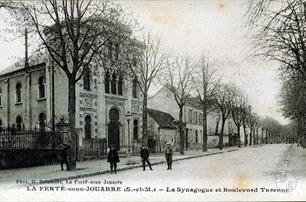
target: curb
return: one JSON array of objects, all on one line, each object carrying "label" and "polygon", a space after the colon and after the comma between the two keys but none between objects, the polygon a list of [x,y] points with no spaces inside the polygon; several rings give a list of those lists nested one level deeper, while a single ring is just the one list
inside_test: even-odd
[{"label": "curb", "polygon": [[[110,170],[105,170],[107,171],[103,171],[91,173],[77,175],[73,176],[58,178],[46,180],[39,180],[41,181],[37,184],[54,183],[59,182],[65,180],[70,180],[74,179],[90,177],[110,173]],[[173,159],[173,161],[187,160],[190,159],[198,158],[202,157],[215,155],[224,153],[226,152],[224,151],[219,151],[217,152],[211,153],[198,155],[180,158],[178,159]],[[143,166],[141,165],[133,165],[131,166],[130,166],[122,168],[118,168],[116,172],[121,171],[131,170],[136,168],[140,168]],[[151,165],[159,165],[167,162],[164,160],[162,161],[151,163]],[[226,151],[227,152],[231,152],[239,150],[237,149],[233,149]]]}]

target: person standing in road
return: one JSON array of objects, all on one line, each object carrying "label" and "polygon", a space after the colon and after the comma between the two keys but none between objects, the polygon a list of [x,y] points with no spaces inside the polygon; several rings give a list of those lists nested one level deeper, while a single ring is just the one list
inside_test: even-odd
[{"label": "person standing in road", "polygon": [[61,153],[61,168],[62,172],[64,169],[63,167],[65,163],[66,166],[66,170],[69,170],[67,155],[68,155],[68,152],[70,148],[67,144],[63,144],[63,147]]},{"label": "person standing in road", "polygon": [[165,151],[165,159],[166,157],[168,167],[167,170],[172,170],[172,160],[173,152],[171,146],[171,144],[169,143],[167,143]]},{"label": "person standing in road", "polygon": [[115,145],[111,145],[110,147],[110,151],[108,153],[107,162],[111,163],[110,164],[111,174],[114,172],[116,175],[117,169],[117,163],[120,162],[119,158]]},{"label": "person standing in road", "polygon": [[143,169],[144,171],[145,169],[145,165],[146,161],[149,167],[151,171],[152,170],[153,170],[151,166],[151,164],[149,160],[149,152],[146,146],[144,145],[143,144],[140,154],[142,159]]}]

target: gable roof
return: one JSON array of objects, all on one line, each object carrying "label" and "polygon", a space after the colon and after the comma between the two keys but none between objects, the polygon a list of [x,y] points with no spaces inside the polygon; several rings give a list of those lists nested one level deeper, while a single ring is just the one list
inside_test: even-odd
[{"label": "gable roof", "polygon": [[148,113],[158,124],[160,128],[171,129],[176,129],[176,125],[174,123],[175,119],[168,113],[152,109],[147,109]]},{"label": "gable roof", "polygon": [[[0,76],[2,76],[8,74],[25,69],[25,60],[24,58],[5,68],[0,71]],[[31,55],[28,60],[29,68],[33,66],[35,66],[43,63],[46,62],[46,58],[44,54],[38,53]]]},{"label": "gable roof", "polygon": [[[200,109],[199,99],[198,98],[191,95],[189,95],[186,100],[186,105],[189,106]],[[150,100],[154,99],[154,97],[163,92],[167,92],[170,93],[170,96],[173,96],[173,93],[168,89],[171,87],[167,87],[171,84],[165,84],[164,86],[159,89],[156,93],[148,98],[148,100]]]}]

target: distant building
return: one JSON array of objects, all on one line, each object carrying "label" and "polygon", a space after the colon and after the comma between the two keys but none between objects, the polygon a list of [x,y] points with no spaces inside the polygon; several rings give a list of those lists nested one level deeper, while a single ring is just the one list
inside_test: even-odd
[{"label": "distant building", "polygon": [[174,148],[175,151],[178,148],[179,140],[178,134],[177,127],[175,124],[175,119],[168,113],[156,110],[150,109],[148,109],[148,135],[149,133],[148,145],[151,150],[151,151],[158,152],[163,152],[165,147],[166,143],[170,143]]},{"label": "distant building", "polygon": [[[195,98],[190,98],[187,102],[183,109],[183,121],[186,125],[185,131],[185,140],[186,150],[199,150],[202,148],[203,140],[203,115],[201,110],[197,103]],[[162,111],[171,114],[177,121],[179,118],[179,108],[177,104],[171,91],[164,85],[157,93],[149,98],[148,102],[148,106],[153,109]],[[221,119],[218,125],[217,123],[218,117],[215,113],[209,113],[207,118],[208,132],[208,147],[213,148],[218,146],[219,138],[219,133],[221,126]],[[233,134],[235,129],[234,124],[232,120],[227,120],[224,131],[224,144],[229,145],[229,134]],[[216,129],[217,125],[219,127]]]}]

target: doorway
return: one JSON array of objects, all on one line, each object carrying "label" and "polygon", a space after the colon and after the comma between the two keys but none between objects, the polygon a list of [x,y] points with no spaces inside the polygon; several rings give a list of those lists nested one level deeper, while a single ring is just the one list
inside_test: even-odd
[{"label": "doorway", "polygon": [[116,108],[112,108],[109,113],[109,117],[110,121],[108,127],[108,146],[112,145],[112,144],[116,145],[116,149],[119,150],[120,150],[120,134],[119,117],[119,112]]}]

